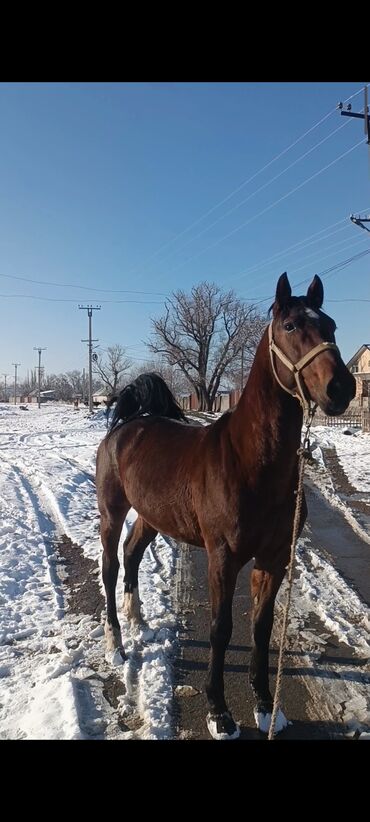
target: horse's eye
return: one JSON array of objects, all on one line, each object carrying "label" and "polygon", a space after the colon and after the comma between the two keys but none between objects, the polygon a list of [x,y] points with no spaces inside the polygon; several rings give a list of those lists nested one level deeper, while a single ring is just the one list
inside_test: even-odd
[{"label": "horse's eye", "polygon": [[285,322],[283,328],[284,326],[284,330],[288,332],[288,333],[294,331],[296,327],[295,326],[294,324],[290,322]]}]

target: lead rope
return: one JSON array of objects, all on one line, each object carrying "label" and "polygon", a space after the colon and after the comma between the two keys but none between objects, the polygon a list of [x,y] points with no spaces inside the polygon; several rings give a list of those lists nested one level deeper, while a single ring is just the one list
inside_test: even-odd
[{"label": "lead rope", "polygon": [[296,546],[299,529],[303,495],[303,482],[305,465],[306,459],[311,456],[309,435],[310,429],[316,410],[317,406],[315,405],[309,408],[304,440],[297,452],[299,457],[298,468],[298,485],[296,493],[297,498],[294,519],[288,571],[288,588],[283,620],[282,634],[280,643],[274,700],[270,726],[268,736],[268,740],[274,739],[274,734],[276,719],[280,703],[280,697],[283,675],[283,658],[285,650],[289,611],[291,598],[296,551]]}]

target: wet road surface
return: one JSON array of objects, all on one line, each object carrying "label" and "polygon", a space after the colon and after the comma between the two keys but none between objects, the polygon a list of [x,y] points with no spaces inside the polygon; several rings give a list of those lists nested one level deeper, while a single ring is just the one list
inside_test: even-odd
[{"label": "wet road surface", "polygon": [[[204,687],[209,655],[209,628],[210,614],[207,579],[207,559],[205,550],[186,546],[183,550],[177,595],[183,627],[180,639],[180,651],[176,666],[176,684],[191,686],[190,695],[176,697],[176,716],[177,738],[204,740],[210,739],[205,720],[208,709]],[[325,704],[315,693],[315,683],[337,678],[336,664],[347,667],[349,678],[364,678],[363,667],[369,661],[356,658],[349,647],[340,643],[335,636],[329,636],[319,662],[307,665],[307,656],[298,649],[286,651],[282,698],[282,707],[292,724],[275,740],[302,739],[330,740],[344,738],[348,729],[341,719],[341,706]],[[312,547],[328,557],[365,602],[370,603],[370,546],[357,536],[341,514],[326,501],[312,483],[308,482],[305,486],[309,510],[307,534],[310,538]],[[249,576],[252,562],[240,572],[234,598],[233,617],[233,633],[225,663],[225,690],[226,700],[235,720],[241,724],[241,740],[266,740],[265,736],[256,729],[253,715],[254,699],[247,679],[250,654],[250,622],[251,602],[249,592]],[[275,686],[275,678],[280,631],[281,611],[277,607],[273,635],[270,648],[270,678],[272,694]],[[308,614],[304,624],[312,632],[320,633],[326,629],[313,614]]]}]

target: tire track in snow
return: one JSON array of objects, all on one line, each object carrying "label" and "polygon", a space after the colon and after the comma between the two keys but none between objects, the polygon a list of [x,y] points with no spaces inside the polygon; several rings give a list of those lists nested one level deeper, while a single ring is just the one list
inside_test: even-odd
[{"label": "tire track in snow", "polygon": [[83,467],[80,462],[69,457],[57,455],[59,459],[77,469],[89,479],[93,484],[95,490],[95,474]]},{"label": "tire track in snow", "polygon": [[[104,660],[105,647],[102,627],[89,615],[73,614],[68,607],[64,578],[61,584],[65,596],[64,613],[47,642],[39,643],[38,659],[50,653],[53,666],[46,659],[47,677],[55,682],[66,678],[65,700],[73,698],[78,720],[69,725],[70,738],[77,735],[89,738],[168,738],[171,734],[173,640],[177,625],[172,599],[172,586],[176,549],[169,539],[158,538],[143,560],[140,572],[140,583],[143,602],[143,613],[149,624],[145,630],[133,628],[119,611],[128,662],[119,669],[112,670]],[[18,518],[29,510],[29,519],[33,519],[39,532],[46,525],[45,539],[58,542],[66,537],[83,550],[85,556],[97,561],[101,553],[95,530],[97,513],[93,469],[90,457],[104,432],[68,428],[68,419],[60,421],[62,426],[66,422],[66,437],[61,436],[61,430],[47,430],[48,420],[30,416],[27,422],[42,426],[44,430],[24,433],[24,419],[19,433],[9,436],[2,453],[16,464],[18,481],[12,473],[18,496]],[[120,585],[117,592],[117,603],[123,602],[122,542],[127,532],[124,528],[120,545]],[[48,738],[65,738],[57,727]],[[81,450],[76,459],[70,455],[72,448]],[[70,442],[78,431],[78,442]],[[62,578],[62,568],[58,564],[58,572]],[[35,651],[29,642],[29,654]]]},{"label": "tire track in snow", "polygon": [[[19,499],[25,512],[25,529],[29,532],[32,527],[39,533],[38,545],[48,562],[49,576],[56,604],[49,634],[54,639],[50,641],[37,642],[37,650],[28,641],[17,653],[23,656],[26,668],[29,672],[32,686],[33,674],[44,679],[45,695],[52,701],[50,682],[61,679],[59,685],[53,685],[54,691],[63,693],[63,699],[69,700],[68,738],[84,737],[89,738],[104,738],[104,728],[112,720],[110,715],[104,719],[104,712],[100,706],[102,699],[102,683],[98,689],[95,682],[91,686],[84,681],[86,674],[86,665],[80,665],[82,657],[90,655],[85,651],[95,650],[96,641],[102,633],[101,627],[88,616],[80,615],[75,622],[70,622],[63,571],[56,551],[60,545],[60,521],[53,518],[53,511],[45,503],[45,495],[39,496],[39,488],[35,488],[29,475],[18,466],[7,464],[9,480],[15,488]],[[16,641],[19,648],[20,640],[27,640],[37,633],[37,627],[32,627],[14,633],[10,639],[12,643]],[[25,731],[17,728],[16,733],[20,738],[27,737],[29,729]],[[19,549],[26,555],[29,551],[24,543]],[[28,541],[23,532],[19,537],[20,543]],[[33,725],[31,738],[35,738],[36,729]],[[30,699],[29,713],[32,713],[33,700]],[[75,711],[75,719],[71,722],[71,716]],[[43,600],[44,591],[38,594]],[[103,661],[102,648],[99,655]],[[45,590],[45,595],[51,593]]]},{"label": "tire track in snow", "polygon": [[[0,647],[1,672],[0,685],[0,734],[2,738],[54,738],[80,738],[81,734],[77,718],[68,662],[65,657],[66,648],[60,629],[61,619],[64,613],[64,598],[61,584],[52,561],[53,524],[39,505],[33,489],[17,467],[2,459],[0,480],[5,481],[3,486],[8,509],[4,515],[1,536],[1,592],[7,592],[7,607],[2,621],[4,630]],[[24,519],[19,517],[20,503]],[[56,649],[60,655],[57,661],[54,655]]]},{"label": "tire track in snow", "polygon": [[29,480],[22,470],[16,464],[10,465],[7,461],[7,464],[19,490],[19,494],[24,503],[27,519],[28,517],[27,512],[31,505],[32,515],[38,527],[44,548],[45,556],[48,563],[48,567],[51,583],[53,588],[57,606],[56,617],[59,618],[64,611],[64,597],[60,579],[56,570],[55,540],[56,536],[56,529],[52,517],[41,506],[38,497]]},{"label": "tire track in snow", "polygon": [[[122,668],[112,670],[104,661],[104,641],[101,628],[96,622],[92,624],[95,608],[89,616],[89,607],[78,618],[78,634],[80,641],[76,643],[75,631],[77,623],[68,624],[71,613],[65,600],[66,586],[76,600],[80,589],[82,577],[72,570],[70,587],[68,578],[60,580],[61,569],[60,562],[54,563],[61,555],[66,561],[66,574],[71,570],[71,554],[67,558],[62,544],[71,541],[65,534],[65,524],[53,492],[35,470],[34,465],[19,465],[12,465],[25,510],[31,507],[43,538],[46,553],[51,559],[50,568],[55,589],[61,594],[60,609],[56,615],[61,621],[60,630],[67,644],[62,655],[63,663],[61,673],[70,672],[79,725],[86,738],[101,738],[102,729],[111,738],[139,738],[151,732],[151,716],[153,709],[148,699],[144,669],[150,665],[151,657],[159,654],[167,630],[160,626],[158,630],[135,628],[120,614],[128,660]],[[156,588],[160,595],[169,588],[166,578],[166,564],[161,557],[161,547],[149,546],[147,560],[150,564],[152,577],[156,579]],[[88,667],[87,675],[77,679],[74,663],[79,664],[81,659],[81,645],[88,645],[85,632],[95,633],[100,645],[99,653],[84,653]],[[101,702],[102,712],[94,715],[92,705]],[[92,579],[90,569],[84,576],[87,590]],[[122,539],[132,522],[129,518],[127,525],[123,530]],[[118,593],[117,602],[122,602],[124,595]],[[119,692],[118,700],[112,699],[112,694]],[[81,556],[77,563],[89,562]],[[93,600],[94,596],[92,592],[84,596]],[[72,608],[72,616],[76,616],[76,608]],[[163,677],[163,665],[158,674]],[[74,552],[79,550],[75,544]]]}]

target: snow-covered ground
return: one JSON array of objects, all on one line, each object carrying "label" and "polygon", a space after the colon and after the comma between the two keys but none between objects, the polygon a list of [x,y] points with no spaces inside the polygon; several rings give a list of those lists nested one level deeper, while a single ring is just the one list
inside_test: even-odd
[{"label": "snow-covered ground", "polygon": [[[120,667],[112,669],[106,661],[102,623],[93,616],[71,610],[56,544],[64,534],[94,565],[93,577],[100,582],[101,547],[94,481],[96,449],[106,431],[103,411],[90,418],[87,412],[56,404],[23,411],[13,406],[0,405],[0,739],[89,739],[171,738],[174,732],[171,712],[173,692],[173,663],[177,627],[175,574],[181,573],[178,546],[168,538],[158,537],[146,551],[140,569],[139,583],[146,628],[132,628],[119,610],[124,646],[130,658]],[[369,610],[330,563],[314,551],[307,534],[300,542],[298,553],[298,577],[291,612],[291,634],[300,632],[300,642],[311,663],[330,634],[349,647],[354,658],[370,658],[370,629]],[[314,428],[315,457],[321,459],[320,445],[331,444],[336,447],[340,462],[352,485],[362,493],[370,491],[369,471],[370,437],[365,435],[344,436],[340,429]],[[370,701],[366,676],[349,678],[347,668],[332,679],[314,683],[322,695],[344,703],[349,727],[370,728]],[[323,464],[316,478],[332,504],[347,507],[338,497]],[[322,627],[322,635],[308,632],[305,615],[314,614]],[[122,571],[116,591],[119,607],[123,598]],[[136,515],[131,509],[121,540]],[[116,697],[107,701],[108,690]]]},{"label": "snow-covered ground", "polygon": [[[0,405],[0,738],[62,739],[85,738],[158,738],[171,736],[172,675],[171,669],[176,617],[170,591],[176,568],[177,545],[159,536],[146,552],[141,568],[140,589],[148,628],[132,631],[122,613],[123,639],[130,661],[114,671],[122,682],[115,710],[111,710],[101,694],[112,672],[104,659],[103,628],[92,616],[70,614],[56,551],[56,542],[64,534],[82,549],[85,556],[96,561],[99,571],[101,551],[94,480],[96,449],[106,431],[104,413],[99,411],[91,419],[86,412],[55,404],[23,411],[13,406]],[[124,717],[137,712],[137,720],[132,731],[125,723]],[[117,590],[117,604],[124,600],[121,573]],[[131,510],[126,525],[131,524],[137,514]]]},{"label": "snow-covered ground", "polygon": [[320,460],[320,449],[324,447],[335,447],[340,462],[346,475],[353,486],[360,492],[365,492],[370,493],[370,435],[362,432],[360,428],[337,427],[321,426],[312,427],[312,434],[311,438],[318,449],[313,455]]},{"label": "snow-covered ground", "polygon": [[[322,712],[327,706],[327,718],[339,717],[347,727],[349,734],[361,731],[361,739],[369,739],[370,719],[370,609],[342,577],[330,560],[312,546],[309,524],[298,542],[296,562],[297,577],[294,585],[288,632],[292,647],[300,648],[300,665],[307,664],[308,668],[316,671],[315,676],[304,676],[304,683]],[[351,506],[351,496],[337,494],[336,484],[326,466],[324,458],[325,449],[335,449],[339,464],[350,483],[356,500],[368,503],[370,488],[370,435],[362,433],[360,429],[348,429],[344,427],[314,426],[310,437],[315,466],[306,468],[307,479],[314,483],[326,499],[344,518],[364,543],[370,544],[370,525],[368,517],[359,518]],[[349,659],[338,660],[336,664],[327,666],[320,661],[323,654],[330,657],[333,643],[349,647]],[[282,605],[285,601],[286,585],[285,581],[278,595]]]},{"label": "snow-covered ground", "polygon": [[344,498],[338,494],[331,476],[325,465],[323,450],[328,449],[335,449],[340,465],[356,494],[356,501],[370,503],[370,435],[362,432],[360,428],[321,426],[312,427],[310,438],[311,442],[312,454],[317,463],[314,473],[308,469],[308,473],[330,504],[337,508],[347,520],[353,529],[364,541],[370,544],[370,521],[366,524],[356,516]]}]

